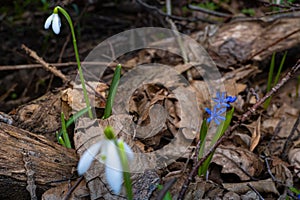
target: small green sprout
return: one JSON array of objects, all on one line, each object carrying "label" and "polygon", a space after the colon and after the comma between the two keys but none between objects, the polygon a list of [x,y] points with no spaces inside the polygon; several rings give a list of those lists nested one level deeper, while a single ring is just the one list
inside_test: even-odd
[{"label": "small green sprout", "polygon": [[71,143],[67,132],[65,119],[64,116],[63,112],[61,112],[61,120],[63,137],[64,145],[66,148],[72,148],[71,145]]},{"label": "small green sprout", "polygon": [[118,64],[115,70],[114,74],[110,88],[107,101],[106,104],[104,112],[103,119],[106,119],[111,116],[113,103],[116,93],[120,78],[121,74],[121,68],[122,68],[121,64]]},{"label": "small green sprout", "polygon": [[[85,108],[76,113],[71,117],[70,118],[66,123],[64,119],[63,112],[61,115],[62,127],[61,131],[56,133],[56,136],[59,143],[68,148],[71,148],[69,144],[68,146],[65,144],[70,143],[68,138],[67,135],[67,130],[66,130],[69,126],[75,122],[75,120],[82,116],[86,113],[87,113],[90,108],[86,107],[88,108]],[[64,141],[67,140],[69,141]]]},{"label": "small green sprout", "polygon": [[[275,65],[275,57],[276,53],[274,52],[272,56],[272,57],[269,70],[267,86],[267,91],[265,92],[269,92],[272,88],[274,86],[278,83],[279,78],[284,64],[286,57],[287,53],[286,51],[280,63],[275,79],[273,81],[273,77]],[[267,109],[271,101],[271,97],[269,97],[265,102],[263,106],[264,106],[264,109]]]},{"label": "small green sprout", "polygon": [[243,8],[241,12],[246,15],[253,16],[255,15],[255,10],[251,8],[246,9],[248,8],[244,8],[244,10]]}]

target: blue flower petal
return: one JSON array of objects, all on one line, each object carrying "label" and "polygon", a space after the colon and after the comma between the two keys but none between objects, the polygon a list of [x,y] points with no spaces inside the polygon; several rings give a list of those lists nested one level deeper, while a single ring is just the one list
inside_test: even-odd
[{"label": "blue flower petal", "polygon": [[226,108],[222,108],[218,110],[215,109],[216,107],[214,108],[214,112],[217,116],[223,114],[225,111],[226,113]]},{"label": "blue flower petal", "polygon": [[218,119],[216,117],[214,120],[217,125],[220,125],[220,123]]},{"label": "blue flower petal", "polygon": [[226,101],[232,103],[236,101],[237,97],[235,96],[228,96],[226,99]]},{"label": "blue flower petal", "polygon": [[209,108],[205,108],[205,110],[210,116],[212,114],[211,110]]},{"label": "blue flower petal", "polygon": [[207,120],[207,123],[210,123],[213,118],[211,117],[210,116]]}]

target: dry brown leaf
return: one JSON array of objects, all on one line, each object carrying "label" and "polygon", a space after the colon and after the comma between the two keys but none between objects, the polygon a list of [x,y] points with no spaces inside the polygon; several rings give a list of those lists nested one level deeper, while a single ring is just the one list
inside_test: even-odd
[{"label": "dry brown leaf", "polygon": [[261,173],[263,168],[263,164],[262,162],[257,155],[253,153],[246,149],[240,147],[236,147],[232,145],[226,145],[228,146],[221,145],[216,151],[213,158],[212,162],[213,162],[223,167],[221,173],[231,173],[235,174],[243,181],[250,180],[250,178],[247,174],[251,176],[257,176]]},{"label": "dry brown leaf", "polygon": [[[59,185],[46,191],[42,196],[42,200],[63,200],[67,193],[70,189],[70,186],[73,186],[76,181],[72,181],[70,182],[66,182]],[[89,195],[89,191],[87,187],[86,188],[86,183],[83,179],[78,186],[76,188],[71,194],[69,198],[69,199],[76,200],[88,200]]]},{"label": "dry brown leaf", "polygon": [[233,79],[229,79],[224,82],[225,86],[225,91],[228,93],[226,94],[232,96],[236,96],[240,93],[244,91],[247,87],[247,85],[246,84],[238,83]]},{"label": "dry brown leaf", "polygon": [[289,161],[291,164],[292,165],[294,166],[294,171],[300,179],[300,172],[299,174],[300,170],[300,148],[296,148],[291,150],[290,151],[288,155]]},{"label": "dry brown leaf", "polygon": [[285,184],[288,187],[292,187],[293,185],[293,176],[291,172],[286,165],[288,164],[282,161],[277,157],[273,157],[275,158],[272,158],[272,166],[271,172],[276,179],[276,180],[281,182]]},{"label": "dry brown leaf", "polygon": [[297,119],[299,112],[299,108],[295,108],[285,103],[275,112],[274,117],[277,118],[285,120],[283,121],[285,122],[281,124],[281,129],[278,135],[281,138],[287,138],[289,135]]},{"label": "dry brown leaf", "polygon": [[244,194],[250,190],[250,189],[247,185],[247,184],[251,184],[259,193],[272,193],[278,195],[279,195],[279,193],[276,188],[274,181],[271,180],[273,179],[268,179],[264,180],[254,181],[249,182],[235,183],[223,183],[223,187],[230,191],[232,191],[239,194]]},{"label": "dry brown leaf", "polygon": [[275,130],[277,126],[280,121],[280,119],[279,118],[271,117],[273,118],[265,119],[264,118],[262,125],[262,129],[263,129],[271,133],[273,133]]},{"label": "dry brown leaf", "polygon": [[253,151],[258,144],[260,140],[261,134],[261,116],[259,116],[259,118],[257,120],[255,128],[252,134],[250,147],[250,151],[253,152]]},{"label": "dry brown leaf", "polygon": [[[63,91],[62,91],[61,95],[63,112],[64,112],[65,116],[70,116],[70,114],[74,114],[74,112],[78,111],[86,107],[86,105],[81,87],[81,85],[76,85],[75,84],[74,89],[69,88]],[[90,87],[86,87],[89,95],[90,102],[92,107],[100,108],[104,108],[105,106],[104,100],[101,98],[96,97],[95,93]],[[109,87],[105,84],[100,82],[89,82],[89,85],[96,91],[104,97],[105,97],[105,92],[108,88]]]}]

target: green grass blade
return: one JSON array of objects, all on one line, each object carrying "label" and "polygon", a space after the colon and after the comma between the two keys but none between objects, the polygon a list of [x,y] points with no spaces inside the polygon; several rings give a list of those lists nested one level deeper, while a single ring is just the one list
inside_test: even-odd
[{"label": "green grass blade", "polygon": [[206,137],[208,129],[208,124],[206,120],[207,119],[204,119],[201,126],[200,133],[200,144],[199,155],[198,155],[200,159],[203,156],[205,147]]},{"label": "green grass blade", "polygon": [[71,117],[69,119],[66,123],[66,128],[67,128],[72,124],[80,117],[82,116],[89,111],[90,108],[91,110],[91,107],[87,107],[81,110],[76,113]]},{"label": "green grass blade", "polygon": [[[272,54],[272,58],[271,61],[268,75],[267,90],[266,92],[269,92],[271,90],[273,77],[275,64],[275,57],[276,53],[275,52]],[[268,98],[263,105],[264,109],[267,109],[270,103],[271,99],[272,98]]]},{"label": "green grass blade", "polygon": [[70,148],[71,148],[71,144],[69,138],[66,128],[66,125],[63,112],[61,112],[61,116],[62,128],[62,134],[65,145],[65,147]]},{"label": "green grass blade", "polygon": [[286,58],[287,52],[287,50],[284,54],[283,58],[282,59],[278,70],[274,81],[272,86],[275,86],[278,82],[282,69]]},{"label": "green grass blade", "polygon": [[200,176],[205,175],[207,171],[211,161],[213,157],[214,151],[213,153],[208,156],[208,157],[202,164],[199,168],[198,171],[198,175]]},{"label": "green grass blade", "polygon": [[[76,113],[71,117],[69,119],[66,123],[66,129],[72,124],[80,117],[89,111],[91,107],[87,107],[81,110]],[[57,135],[57,139],[58,141],[59,137],[61,137],[63,133],[61,129],[60,131]]]},{"label": "green grass blade", "polygon": [[[208,124],[206,120],[207,119],[204,119],[201,126],[200,133],[200,146],[199,153],[198,157],[201,158],[203,157],[205,148],[206,138],[207,133],[208,129]],[[206,170],[202,168],[205,168],[205,163],[203,163],[202,166],[200,166],[198,170],[198,174],[200,177],[203,173],[202,172]]]},{"label": "green grass blade", "polygon": [[114,98],[116,93],[120,78],[121,74],[121,64],[118,64],[115,70],[114,74],[110,88],[107,101],[106,104],[104,112],[103,119],[107,119],[111,115],[112,111],[112,109]]}]

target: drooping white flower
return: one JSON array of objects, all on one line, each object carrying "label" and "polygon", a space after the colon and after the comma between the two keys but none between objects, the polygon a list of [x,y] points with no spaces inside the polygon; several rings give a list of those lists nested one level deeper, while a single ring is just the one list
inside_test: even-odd
[{"label": "drooping white flower", "polygon": [[[134,156],[132,151],[128,145],[121,140],[116,140],[118,147],[113,140],[104,139],[88,148],[83,154],[80,159],[77,168],[79,176],[80,175],[84,174],[90,167],[94,159],[98,159],[103,162],[106,166],[105,167],[105,174],[107,181],[111,187],[113,192],[116,194],[120,193],[123,180],[123,169],[119,153],[119,144],[122,143],[124,144],[124,148],[128,159],[128,161],[132,161]],[[96,157],[100,151],[100,157]]]},{"label": "drooping white flower", "polygon": [[59,34],[60,33],[61,21],[60,17],[59,17],[58,13],[52,13],[47,19],[45,22],[44,27],[46,29],[48,29],[52,23],[52,30],[53,30],[55,34]]}]

